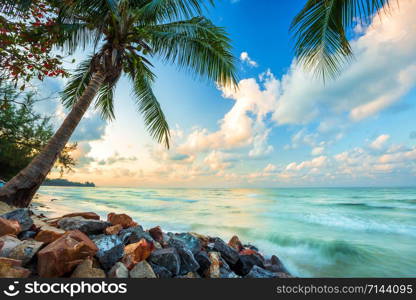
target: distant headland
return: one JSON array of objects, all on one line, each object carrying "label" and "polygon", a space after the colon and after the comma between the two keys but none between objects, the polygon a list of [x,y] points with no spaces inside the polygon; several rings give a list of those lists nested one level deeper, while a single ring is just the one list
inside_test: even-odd
[{"label": "distant headland", "polygon": [[45,186],[66,186],[85,187],[95,187],[95,183],[91,182],[86,181],[85,183],[77,182],[70,181],[66,179],[62,179],[56,178],[58,179],[45,179],[45,180],[42,185]]}]

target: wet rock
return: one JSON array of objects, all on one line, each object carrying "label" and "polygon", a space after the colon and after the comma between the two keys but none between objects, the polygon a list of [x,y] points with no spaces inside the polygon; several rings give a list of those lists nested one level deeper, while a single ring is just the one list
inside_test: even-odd
[{"label": "wet rock", "polygon": [[33,239],[37,233],[38,232],[29,230],[27,231],[21,232],[18,236],[19,239],[22,240]]},{"label": "wet rock", "polygon": [[152,242],[148,242],[147,240],[143,238],[139,242],[131,244],[128,245],[124,247],[124,255],[122,259],[122,261],[128,269],[132,269],[136,264],[142,261],[147,259],[151,254],[154,249],[154,246]]},{"label": "wet rock", "polygon": [[149,229],[149,233],[154,240],[160,243],[164,242],[163,241],[163,232],[160,226],[159,226]]},{"label": "wet rock", "polygon": [[211,262],[207,252],[205,251],[199,251],[199,252],[195,254],[195,258],[198,263],[200,266],[199,270],[198,268],[198,273],[201,275],[203,275],[210,266],[211,264]]},{"label": "wet rock", "polygon": [[107,221],[111,223],[112,225],[116,225],[119,224],[124,228],[134,227],[138,225],[137,223],[133,221],[131,217],[125,214],[121,214],[109,213],[107,217]]},{"label": "wet rock", "polygon": [[171,237],[177,239],[175,240],[180,240],[185,246],[187,249],[191,250],[193,254],[194,254],[198,253],[201,249],[202,248],[201,243],[201,241],[196,237],[191,234],[187,233],[180,233],[175,235]]},{"label": "wet rock", "polygon": [[243,248],[243,246],[241,242],[238,237],[239,236],[234,235],[230,240],[228,243],[228,245],[234,249],[238,252],[240,252]]},{"label": "wet rock", "polygon": [[198,273],[194,272],[190,272],[184,275],[180,275],[175,277],[175,278],[190,279],[196,279],[201,278]]},{"label": "wet rock", "polygon": [[87,234],[92,234],[101,233],[103,232],[105,228],[109,226],[108,222],[92,219],[87,219],[77,216],[79,217],[70,217],[62,218],[62,219],[58,221],[58,226],[62,229],[67,231],[72,230],[78,230]]},{"label": "wet rock", "polygon": [[43,245],[45,243],[32,240],[25,240],[20,244],[10,251],[9,256],[10,258],[22,261],[22,265],[25,265],[30,262],[35,255],[40,249]]},{"label": "wet rock", "polygon": [[6,235],[1,237],[0,238],[0,257],[8,257],[10,252],[15,248],[23,242],[12,236]]},{"label": "wet rock", "polygon": [[200,267],[193,254],[186,246],[184,242],[183,242],[175,236],[170,239],[168,243],[169,246],[175,248],[180,258],[180,275],[183,275],[188,273],[197,271]]},{"label": "wet rock", "polygon": [[116,235],[124,228],[119,224],[116,225],[107,227],[105,230],[105,234],[110,235]]},{"label": "wet rock", "polygon": [[233,271],[227,263],[221,256],[220,258],[220,278],[238,278],[239,276],[235,273]]},{"label": "wet rock", "polygon": [[208,254],[211,263],[209,268],[207,270],[205,275],[209,278],[220,278],[220,253],[216,252],[209,252]]},{"label": "wet rock", "polygon": [[213,249],[221,254],[221,256],[227,263],[232,265],[236,264],[239,259],[239,255],[237,251],[229,246],[222,240],[219,238],[215,238],[214,241]]},{"label": "wet rock", "polygon": [[53,242],[65,234],[65,231],[61,229],[52,226],[46,225],[45,225],[40,228],[40,230],[36,235],[34,239],[38,241],[43,242],[46,244],[52,243]]},{"label": "wet rock", "polygon": [[289,273],[283,264],[277,256],[273,255],[270,259],[270,260],[266,262],[265,269],[266,269],[272,272],[279,273],[285,273],[289,274]]},{"label": "wet rock", "polygon": [[178,254],[175,248],[166,248],[162,249],[153,251],[150,257],[149,256],[149,261],[153,263],[161,266],[164,267],[171,272],[173,276],[175,276],[179,274],[180,270],[180,259]]},{"label": "wet rock", "polygon": [[162,266],[155,264],[151,262],[150,263],[150,264],[158,279],[159,278],[172,278],[172,274],[169,270]]},{"label": "wet rock", "polygon": [[7,235],[16,235],[16,236],[21,232],[21,228],[18,221],[14,220],[9,220],[5,218],[1,217],[0,218],[0,236]]},{"label": "wet rock", "polygon": [[87,258],[75,268],[74,272],[72,273],[71,278],[106,278],[105,272],[102,269],[93,267],[93,261],[91,258]]},{"label": "wet rock", "polygon": [[187,233],[198,239],[202,248],[206,248],[207,247],[210,240],[211,239],[207,236],[203,235],[193,232],[191,232]]},{"label": "wet rock", "polygon": [[83,233],[80,231],[76,230],[74,231],[70,231],[66,233],[61,237],[38,252],[38,272],[41,277],[58,277],[70,272],[87,257],[95,255],[98,250],[97,246]]},{"label": "wet rock", "polygon": [[257,266],[253,266],[253,267],[250,271],[245,277],[246,278],[277,278],[277,274],[261,268]]},{"label": "wet rock", "polygon": [[143,260],[136,264],[133,269],[129,272],[131,278],[157,278],[151,266],[147,261]]},{"label": "wet rock", "polygon": [[29,209],[25,208],[21,208],[9,212],[0,216],[1,217],[10,220],[14,220],[18,221],[20,225],[21,231],[25,231],[29,230],[32,226],[33,224],[33,220],[31,219]]},{"label": "wet rock", "polygon": [[82,218],[87,219],[100,220],[100,216],[93,212],[76,212],[78,213],[73,213],[67,214],[63,216],[62,217],[62,218],[71,217],[84,217]]},{"label": "wet rock", "polygon": [[253,266],[257,266],[261,268],[265,268],[263,261],[259,255],[253,254],[249,254],[251,255],[240,255],[240,258],[235,265],[232,266],[232,268],[238,275],[243,276],[247,275],[251,270]]},{"label": "wet rock", "polygon": [[144,231],[142,227],[139,225],[137,226],[136,226],[121,230],[118,235],[123,241],[124,245],[138,242],[142,239],[144,238],[145,239],[149,242],[155,242],[149,233]]},{"label": "wet rock", "polygon": [[108,277],[111,278],[128,278],[129,276],[129,271],[125,265],[121,262],[117,262],[110,270],[108,273]]},{"label": "wet rock", "polygon": [[96,256],[102,266],[105,270],[109,270],[123,255],[124,249],[124,245],[122,241],[119,236],[113,235],[101,235],[94,238],[93,241],[98,249]]},{"label": "wet rock", "polygon": [[30,270],[21,267],[21,262],[14,260],[15,259],[0,258],[0,278],[26,278],[31,274]]}]

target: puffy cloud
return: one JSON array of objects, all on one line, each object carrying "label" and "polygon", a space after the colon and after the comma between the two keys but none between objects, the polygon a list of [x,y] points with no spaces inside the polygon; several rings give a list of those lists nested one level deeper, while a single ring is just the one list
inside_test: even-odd
[{"label": "puffy cloud", "polygon": [[252,60],[248,54],[247,52],[242,52],[240,55],[240,60],[243,62],[247,63],[249,66],[254,67],[258,67],[258,63],[257,62]]},{"label": "puffy cloud", "polygon": [[298,164],[299,163],[293,162],[291,163],[286,166],[286,170],[289,171],[295,170],[297,171],[305,169],[309,169],[318,168],[325,166],[327,162],[327,157],[325,156],[318,156],[320,157],[313,158],[313,159],[308,161],[304,161]]},{"label": "puffy cloud", "polygon": [[71,138],[71,140],[76,142],[87,141],[92,141],[101,139],[104,135],[107,124],[106,121],[101,118],[99,114],[95,113],[86,116],[82,119]]},{"label": "puffy cloud", "polygon": [[231,161],[233,161],[232,155],[231,154],[227,154],[223,152],[214,150],[205,157],[204,162],[206,164],[210,167],[211,170],[216,171],[222,171],[230,167],[231,165]]},{"label": "puffy cloud", "polygon": [[376,150],[379,150],[383,148],[388,140],[390,139],[390,135],[386,134],[383,134],[379,136],[370,144],[370,147]]},{"label": "puffy cloud", "polygon": [[311,152],[311,154],[315,156],[320,155],[324,152],[325,148],[323,147],[314,147]]}]

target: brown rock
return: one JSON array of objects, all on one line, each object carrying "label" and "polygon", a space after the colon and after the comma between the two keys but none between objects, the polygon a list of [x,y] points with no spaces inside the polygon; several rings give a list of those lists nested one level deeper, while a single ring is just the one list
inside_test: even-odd
[{"label": "brown rock", "polygon": [[206,273],[206,277],[211,278],[220,278],[220,265],[221,267],[220,258],[220,254],[217,252],[209,252],[209,258],[211,262],[211,264],[209,268],[207,269]]},{"label": "brown rock", "polygon": [[42,226],[40,230],[37,234],[34,239],[37,241],[42,242],[46,244],[52,243],[53,242],[65,234],[65,231],[52,226],[44,225],[46,226]]},{"label": "brown rock", "polygon": [[87,257],[95,255],[98,250],[97,246],[84,234],[78,230],[69,231],[59,238],[45,247],[45,248],[38,252],[38,272],[41,277],[58,277],[70,272]]},{"label": "brown rock", "polygon": [[125,214],[121,214],[109,213],[107,217],[107,221],[111,223],[112,225],[116,225],[119,224],[125,228],[137,226],[137,223],[133,221],[131,217]]},{"label": "brown rock", "polygon": [[82,263],[77,266],[71,276],[71,278],[106,278],[105,272],[101,269],[99,268],[95,268],[93,265],[93,260],[90,258],[86,258]]},{"label": "brown rock", "polygon": [[157,278],[156,274],[155,274],[153,269],[149,263],[147,261],[143,260],[136,264],[133,269],[129,272],[131,278]]},{"label": "brown rock", "polygon": [[33,240],[24,240],[23,242],[10,251],[9,256],[10,258],[14,259],[21,260],[23,265],[25,265],[30,262],[35,255],[40,249],[42,247],[44,243]]},{"label": "brown rock", "polygon": [[149,229],[149,233],[152,237],[153,239],[159,243],[162,243],[163,241],[163,232],[160,226],[159,226]]},{"label": "brown rock", "polygon": [[0,257],[8,257],[10,252],[16,247],[22,243],[22,241],[21,241],[15,237],[7,235],[0,237]]},{"label": "brown rock", "polygon": [[0,261],[0,278],[26,278],[31,274],[30,270],[20,267],[16,261],[17,260],[1,258]]},{"label": "brown rock", "polygon": [[123,228],[124,227],[120,224],[116,224],[118,225],[111,226],[106,228],[105,230],[105,234],[110,235],[114,235],[119,233]]},{"label": "brown rock", "polygon": [[228,245],[236,250],[236,251],[240,252],[243,248],[243,246],[241,242],[238,237],[239,236],[234,235],[230,240],[228,243]]},{"label": "brown rock", "polygon": [[121,261],[125,264],[128,269],[130,270],[139,262],[145,260],[149,257],[151,253],[154,249],[154,247],[153,243],[149,242],[145,239],[144,238],[139,241],[139,242],[127,245],[124,250],[124,255]]},{"label": "brown rock", "polygon": [[19,222],[15,220],[10,220],[0,217],[0,236],[9,235],[16,235],[20,233],[21,232],[21,228]]},{"label": "brown rock", "polygon": [[100,216],[93,212],[79,212],[77,213],[73,213],[67,214],[63,216],[62,217],[62,218],[69,217],[82,217],[86,219],[89,219],[100,220]]},{"label": "brown rock", "polygon": [[0,257],[0,264],[9,264],[16,267],[21,267],[22,265],[22,261],[20,260],[10,258]]}]

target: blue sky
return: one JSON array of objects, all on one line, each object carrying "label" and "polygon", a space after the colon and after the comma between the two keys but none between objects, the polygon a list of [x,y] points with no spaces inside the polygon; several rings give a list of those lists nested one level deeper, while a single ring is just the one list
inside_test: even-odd
[{"label": "blue sky", "polygon": [[[416,39],[413,17],[416,12],[416,2],[409,0],[401,0],[401,7],[381,22],[376,18],[369,28],[355,28],[351,41],[355,54],[355,60],[345,68],[341,77],[324,85],[297,65],[294,59],[289,27],[293,17],[301,8],[305,0],[285,1],[221,0],[207,14],[217,25],[225,27],[231,38],[240,81],[239,91],[223,90],[214,83],[196,79],[186,72],[155,62],[155,71],[158,77],[155,90],[173,131],[173,147],[169,152],[151,140],[144,129],[131,97],[129,82],[122,78],[116,91],[116,121],[106,124],[92,109],[72,138],[79,143],[79,148],[74,155],[79,161],[76,172],[65,176],[75,180],[93,180],[100,185],[133,186],[188,186],[207,187],[230,186],[235,187],[314,186],[402,186],[415,185],[416,180],[416,79]],[[48,109],[56,109],[58,122],[66,112],[58,105],[51,105]],[[45,87],[58,89],[63,83],[48,81]],[[84,53],[78,53],[75,57],[79,60]]]}]

